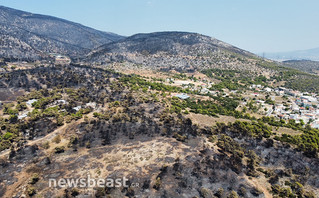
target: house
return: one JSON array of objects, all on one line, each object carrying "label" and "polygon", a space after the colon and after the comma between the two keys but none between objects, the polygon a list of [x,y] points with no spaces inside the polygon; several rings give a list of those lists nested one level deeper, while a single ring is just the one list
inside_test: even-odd
[{"label": "house", "polygon": [[20,120],[27,117],[29,115],[25,113],[23,114],[18,116],[19,121]]},{"label": "house", "polygon": [[319,129],[319,120],[317,120],[311,123],[311,127],[314,128]]},{"label": "house", "polygon": [[177,97],[184,100],[189,98],[191,97],[184,93],[180,94],[177,94],[176,97]]},{"label": "house", "polygon": [[288,89],[285,89],[284,92],[286,95],[294,96],[295,98],[296,94],[294,91]]},{"label": "house", "polygon": [[71,108],[76,111],[79,111],[81,108],[81,106],[78,106]]},{"label": "house", "polygon": [[290,119],[299,120],[300,119],[298,114],[290,114]]},{"label": "house", "polygon": [[30,106],[32,106],[33,103],[39,101],[36,99],[31,99],[27,101],[26,104]]},{"label": "house", "polygon": [[32,111],[28,110],[26,110],[22,112],[18,115],[18,119],[20,120],[29,116],[27,115]]},{"label": "house", "polygon": [[266,92],[271,92],[273,90],[271,88],[267,87],[263,90]]},{"label": "house", "polygon": [[250,86],[250,89],[255,89],[256,87],[256,85],[254,84]]},{"label": "house", "polygon": [[69,65],[71,63],[71,59],[70,58],[66,56],[59,55],[55,57],[55,64],[60,65]]},{"label": "house", "polygon": [[204,89],[201,89],[201,93],[204,94],[206,94],[210,91],[206,88],[202,88]]},{"label": "house", "polygon": [[85,107],[89,107],[93,109],[95,109],[97,105],[96,102],[88,102],[90,103],[86,103]]},{"label": "house", "polygon": [[298,112],[299,112],[299,108],[300,110],[299,106],[295,105],[292,105],[291,109],[293,110],[291,111]]},{"label": "house", "polygon": [[309,96],[301,96],[301,99],[308,100],[306,101],[313,102],[317,102],[317,99],[313,97]]},{"label": "house", "polygon": [[300,120],[303,120],[304,123],[308,123],[310,119],[309,117],[305,116],[300,116]]},{"label": "house", "polygon": [[264,105],[265,101],[261,100],[256,100],[256,102],[261,104]]}]

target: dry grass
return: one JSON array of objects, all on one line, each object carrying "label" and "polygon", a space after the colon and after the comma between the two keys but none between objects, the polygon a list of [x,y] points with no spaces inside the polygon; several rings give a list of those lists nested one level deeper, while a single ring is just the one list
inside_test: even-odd
[{"label": "dry grass", "polygon": [[231,116],[227,116],[219,115],[219,118],[206,115],[191,113],[186,116],[186,117],[190,118],[193,122],[194,124],[198,124],[200,126],[212,126],[216,125],[217,122],[224,122],[222,123],[234,122],[237,120],[245,121],[249,121],[250,120],[242,119],[236,119],[236,118]]},{"label": "dry grass", "polygon": [[284,134],[295,135],[301,135],[302,133],[301,131],[297,131],[289,128],[283,127],[279,127],[279,128],[277,131],[275,127],[273,127],[274,130],[272,131],[280,135]]}]

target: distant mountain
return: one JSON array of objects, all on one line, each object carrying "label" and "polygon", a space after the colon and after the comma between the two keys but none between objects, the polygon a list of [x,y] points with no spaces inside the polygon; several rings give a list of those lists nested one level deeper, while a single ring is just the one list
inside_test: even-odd
[{"label": "distant mountain", "polygon": [[213,71],[231,70],[232,75],[236,76],[244,81],[249,81],[252,83],[259,77],[268,79],[272,83],[276,81],[284,81],[283,87],[310,92],[318,92],[319,77],[312,75],[286,67],[281,63],[267,59],[264,59],[256,55],[211,37],[196,33],[184,32],[154,32],[156,33],[138,34],[131,36],[119,41],[103,45],[93,50],[82,60],[82,64],[89,63],[93,65],[101,65],[117,71],[134,70],[139,71],[143,70],[164,71],[193,72],[198,71],[208,74]]},{"label": "distant mountain", "polygon": [[269,53],[265,53],[265,58],[267,58],[275,60],[283,60],[281,61],[288,60],[306,60],[319,61],[319,48],[315,48],[313,49],[306,50],[302,50],[287,52]]},{"label": "distant mountain", "polygon": [[319,70],[319,61],[301,60],[287,60],[289,61],[284,61],[282,62],[284,66],[300,70],[305,72],[318,74]]},{"label": "distant mountain", "polygon": [[214,38],[196,33],[182,32],[154,32],[156,33],[141,34],[137,34],[126,38],[122,40],[101,46],[94,50],[87,56],[86,61],[101,64],[108,64],[108,63],[125,61],[136,64],[141,64],[152,68],[169,67],[176,69],[195,68],[200,69],[213,67],[219,67],[232,69],[246,67],[247,69],[254,66],[249,64],[245,58],[249,58],[256,57],[256,55],[244,50],[238,48]]},{"label": "distant mountain", "polygon": [[34,14],[1,6],[0,7],[0,57],[26,59],[37,59],[45,56],[49,53],[58,53],[67,55],[74,57],[88,53],[92,49],[104,44],[119,40],[125,37],[113,33],[103,32],[72,22],[54,17],[44,15]]}]

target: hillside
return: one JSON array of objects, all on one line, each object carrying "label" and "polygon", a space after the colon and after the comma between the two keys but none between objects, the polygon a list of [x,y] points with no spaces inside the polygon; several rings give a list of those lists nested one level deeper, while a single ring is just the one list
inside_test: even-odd
[{"label": "hillside", "polygon": [[86,61],[101,64],[106,64],[116,62],[126,61],[131,63],[144,65],[150,68],[157,69],[162,67],[180,70],[193,69],[200,69],[212,67],[221,67],[230,69],[233,68],[251,70],[254,65],[249,62],[246,62],[245,58],[252,58],[256,57],[254,54],[238,48],[226,43],[210,37],[196,33],[182,32],[154,32],[156,33],[142,34],[137,34],[120,41],[101,46],[93,51],[87,56]]},{"label": "hillside", "polygon": [[[39,197],[80,198],[176,198],[317,198],[319,194],[319,76],[304,72],[294,61],[282,63],[268,60],[214,38],[196,33],[184,32],[159,32],[134,35],[126,38],[110,33],[101,32],[66,20],[0,7],[0,193],[0,197],[29,198]],[[52,62],[47,55],[52,52],[72,56],[72,63]]]},{"label": "hillside", "polygon": [[318,74],[319,68],[319,63],[318,61],[302,60],[287,60],[282,62],[284,66],[300,70],[301,71],[307,72],[313,74]]},{"label": "hillside", "polygon": [[104,45],[91,51],[82,61],[89,64],[99,65],[118,70],[144,70],[165,71],[192,72],[196,71],[205,73],[206,70],[217,69],[228,71],[234,71],[236,74],[234,84],[240,83],[239,79],[253,79],[260,76],[265,76],[268,85],[279,84],[284,84],[288,88],[302,91],[315,92],[319,91],[317,84],[319,83],[319,77],[287,67],[281,63],[261,58],[249,52],[213,38],[196,33],[182,32],[157,32],[145,34],[137,34],[119,41]]},{"label": "hillside", "polygon": [[48,53],[57,53],[67,55],[74,57],[88,53],[92,49],[104,44],[122,39],[124,37],[114,34],[100,31],[72,22],[54,17],[44,15],[34,14],[1,6],[0,7],[0,57],[22,59],[32,59],[30,60],[38,59],[42,57],[46,57]]},{"label": "hillside", "polygon": [[[268,198],[273,196],[314,198],[319,192],[318,130],[304,129],[299,125],[286,125],[303,130],[293,136],[276,134],[274,127],[236,110],[238,103],[237,95],[229,98],[215,97],[208,98],[193,91],[192,100],[182,100],[175,97],[168,97],[170,92],[186,92],[183,88],[157,83],[135,75],[126,75],[98,68],[73,65],[60,67],[39,67],[2,73],[0,79],[1,95],[12,101],[5,104],[0,112],[1,137],[0,142],[0,197],[145,197],[237,197]],[[89,174],[90,178],[119,178],[126,177],[128,181],[127,186],[115,187],[49,187],[49,179],[78,178],[87,178]],[[194,118],[202,117],[206,120],[218,118],[217,114],[238,116],[246,119],[233,121],[227,124],[210,122],[204,124]],[[7,89],[16,89],[10,95]],[[16,93],[22,93],[18,98]]]}]

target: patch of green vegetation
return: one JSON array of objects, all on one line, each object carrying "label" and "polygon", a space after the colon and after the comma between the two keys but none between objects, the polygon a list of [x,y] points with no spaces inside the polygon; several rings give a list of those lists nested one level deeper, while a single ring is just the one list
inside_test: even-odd
[{"label": "patch of green vegetation", "polygon": [[287,81],[284,86],[288,88],[290,88],[294,90],[298,90],[310,92],[319,93],[319,77],[317,76],[312,75],[308,74],[302,74],[304,75],[300,75],[294,76],[287,80]]},{"label": "patch of green vegetation", "polygon": [[59,147],[55,147],[55,153],[60,154],[58,153],[63,153],[65,151],[65,147],[63,146],[57,146]]},{"label": "patch of green vegetation", "polygon": [[178,87],[174,86],[166,85],[162,83],[147,81],[136,75],[133,75],[129,76],[124,76],[119,79],[119,81],[130,87],[133,90],[137,90],[145,88],[145,89],[149,89],[149,88],[153,90],[169,92],[176,92],[191,93],[191,91],[187,89],[185,89]]},{"label": "patch of green vegetation", "polygon": [[279,137],[280,136],[276,136],[275,139],[280,141],[290,143],[296,145],[300,150],[304,152],[306,156],[311,157],[316,157],[318,156],[319,148],[319,131],[318,129],[314,129],[307,127],[304,130],[303,128],[304,133],[300,135],[294,135],[294,136],[287,134],[283,134]]},{"label": "patch of green vegetation", "polygon": [[183,80],[187,80],[187,78],[186,74],[180,73],[176,74],[173,76],[173,78]]},{"label": "patch of green vegetation", "polygon": [[275,71],[277,73],[268,79],[262,75],[256,76],[255,72],[247,72],[237,70],[209,69],[201,71],[209,77],[217,79],[221,81],[220,83],[212,86],[212,88],[220,90],[226,88],[232,90],[238,90],[243,89],[252,84],[260,84],[264,86],[270,86],[270,83],[273,81],[279,82],[284,81],[285,83],[284,87],[289,88],[295,90],[319,93],[319,78],[318,76],[307,73],[294,69],[285,67],[278,64],[274,62],[264,61],[259,58],[258,66]]},{"label": "patch of green vegetation", "polygon": [[220,97],[211,97],[215,100],[202,100],[190,99],[182,100],[176,97],[173,97],[169,100],[171,104],[170,112],[180,113],[184,109],[186,112],[186,108],[189,108],[191,112],[199,114],[207,115],[212,116],[217,116],[217,114],[224,115],[229,115],[237,117],[243,117],[242,113],[235,110],[239,104],[238,100],[240,99],[236,98]]},{"label": "patch of green vegetation", "polygon": [[29,184],[33,184],[32,185],[37,183],[39,180],[40,179],[38,174],[36,173],[34,173],[30,179]]},{"label": "patch of green vegetation", "polygon": [[3,113],[9,115],[15,115],[19,113],[19,110],[14,108],[15,105],[13,103],[10,103],[3,105]]},{"label": "patch of green vegetation", "polygon": [[[202,73],[203,73],[208,76],[208,77],[217,79],[221,81],[221,82],[215,85],[212,85],[211,89],[214,90],[221,90],[226,88],[230,90],[237,90],[242,89],[246,86],[241,85],[239,82],[243,82],[247,80],[248,79],[247,76],[248,74],[240,71],[234,70],[211,69],[206,69],[208,70],[203,70]],[[245,83],[247,84],[251,84],[254,82],[250,81],[249,81]]]},{"label": "patch of green vegetation", "polygon": [[222,149],[224,150],[222,151],[228,152],[234,155],[236,155],[241,158],[245,157],[244,156],[244,151],[242,147],[235,141],[230,137],[226,135],[222,134],[218,140],[217,145],[219,147]]},{"label": "patch of green vegetation", "polygon": [[[313,129],[308,126],[308,127],[302,129],[303,133],[299,135],[295,135],[283,134],[280,136],[275,136],[274,139],[283,142],[289,143],[297,146],[300,151],[303,151],[306,156],[311,157],[317,157],[319,152],[319,129]],[[272,129],[269,125],[264,124],[262,120],[258,120],[258,122],[251,121],[253,122],[238,121],[238,120],[233,123],[226,125],[222,123],[217,123],[216,130],[220,132],[228,130],[235,134],[238,136],[251,137],[260,138],[264,137],[265,138],[272,138]]]},{"label": "patch of green vegetation", "polygon": [[228,126],[231,131],[234,132],[239,133],[245,136],[263,137],[268,138],[272,135],[272,128],[269,126],[268,126],[261,122],[249,122],[236,120],[234,123],[230,123]]},{"label": "patch of green vegetation", "polygon": [[286,187],[281,186],[278,184],[276,184],[272,185],[272,193],[277,196],[280,197],[287,198],[285,197],[292,198],[299,197],[314,198],[315,196],[315,194],[311,191],[306,191],[301,183],[300,183],[296,181],[289,182],[291,181],[285,181],[285,185]]}]

